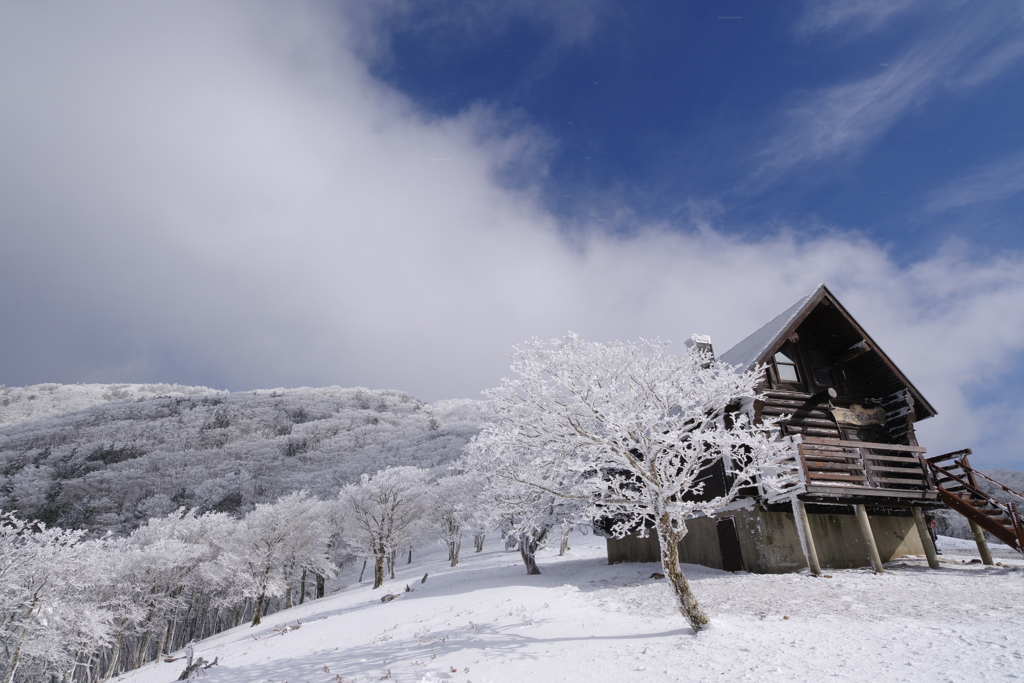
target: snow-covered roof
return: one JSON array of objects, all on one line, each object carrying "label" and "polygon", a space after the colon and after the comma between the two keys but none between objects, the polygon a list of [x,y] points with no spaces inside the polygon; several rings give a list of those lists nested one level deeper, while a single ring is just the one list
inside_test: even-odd
[{"label": "snow-covered roof", "polygon": [[914,410],[918,421],[934,416],[937,412],[902,372],[823,284],[822,284],[763,326],[718,357],[719,361],[736,367],[738,372],[748,371],[759,362],[768,362],[770,354],[779,348],[799,326],[810,324],[809,335],[822,334],[828,331],[832,347],[828,351],[834,356],[840,356],[856,347],[862,347],[866,353],[847,359],[854,371],[869,380],[876,389],[887,395],[900,390],[909,390],[914,402]]},{"label": "snow-covered roof", "polygon": [[737,365],[740,372],[744,372],[750,369],[769,349],[790,326],[824,287],[823,283],[817,287],[810,293],[720,356],[718,360],[731,365]]}]

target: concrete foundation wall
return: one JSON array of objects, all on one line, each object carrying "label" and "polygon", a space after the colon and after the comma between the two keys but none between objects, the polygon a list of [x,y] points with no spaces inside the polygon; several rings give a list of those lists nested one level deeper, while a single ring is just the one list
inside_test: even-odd
[{"label": "concrete foundation wall", "polygon": [[[793,514],[789,512],[772,512],[756,509],[732,511],[718,518],[732,517],[735,524],[745,570],[754,573],[786,573],[800,570],[808,566],[802,549]],[[819,561],[823,568],[851,568],[871,565],[867,547],[851,508],[851,514],[810,514],[809,519]],[[881,560],[886,562],[905,555],[924,555],[924,550],[912,517],[868,516]],[[722,555],[716,526],[718,519],[704,517],[687,521],[688,534],[680,544],[680,561],[722,569]],[[660,552],[657,538],[653,533],[646,539],[631,537],[619,540],[608,539],[608,563],[627,562],[660,562]]]}]

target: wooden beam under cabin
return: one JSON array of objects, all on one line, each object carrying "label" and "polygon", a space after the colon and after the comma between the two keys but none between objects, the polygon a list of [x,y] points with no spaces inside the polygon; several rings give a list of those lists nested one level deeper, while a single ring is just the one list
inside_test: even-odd
[{"label": "wooden beam under cabin", "polygon": [[921,507],[915,506],[912,509],[917,530],[928,561],[929,567],[933,569],[940,569],[939,563],[936,550]]},{"label": "wooden beam under cabin", "polygon": [[871,563],[876,574],[884,573],[884,567],[881,560],[870,524],[866,508],[863,504],[858,504],[853,506],[855,510],[858,522],[863,536],[869,552]]}]

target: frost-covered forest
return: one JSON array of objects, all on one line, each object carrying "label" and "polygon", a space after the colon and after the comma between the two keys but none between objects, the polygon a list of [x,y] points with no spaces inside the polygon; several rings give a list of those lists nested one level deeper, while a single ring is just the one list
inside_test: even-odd
[{"label": "frost-covered forest", "polygon": [[339,387],[266,390],[234,393],[174,385],[49,385],[0,390],[0,509],[65,528],[129,533],[148,518],[165,515],[181,507],[241,514],[285,494],[303,489],[322,497],[332,497],[344,485],[386,467],[412,465],[430,470],[443,467],[459,456],[464,445],[479,431],[483,418],[477,400],[449,400],[427,405],[403,392]]},{"label": "frost-covered forest", "polygon": [[448,548],[451,566],[458,564],[462,534],[481,533],[476,550],[480,551],[483,533],[499,521],[488,508],[481,480],[467,475],[443,476],[433,481],[429,470],[404,466],[389,468],[348,485],[330,499],[319,499],[305,491],[292,492],[271,503],[259,503],[245,515],[180,510],[150,519],[129,534],[91,537],[81,530],[61,529],[0,512],[0,680],[4,683],[55,680],[67,682],[105,680],[201,639],[247,622],[257,627],[264,616],[327,595],[339,570],[360,558],[373,565],[373,588],[381,588],[387,576],[394,580],[398,564],[412,563],[414,550],[440,542]]},{"label": "frost-covered forest", "polygon": [[0,386],[0,426],[72,411],[118,400],[146,398],[161,396],[187,396],[214,393],[212,389],[205,387],[165,384],[83,384],[67,385],[50,383],[20,387]]}]

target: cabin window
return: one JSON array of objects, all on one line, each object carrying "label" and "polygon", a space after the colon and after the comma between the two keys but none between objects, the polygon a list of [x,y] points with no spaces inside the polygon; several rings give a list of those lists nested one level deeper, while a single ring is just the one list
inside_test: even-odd
[{"label": "cabin window", "polygon": [[823,386],[835,386],[834,376],[831,369],[828,354],[823,351],[815,349],[810,349],[808,353],[810,359],[812,375],[816,384]]},{"label": "cabin window", "polygon": [[795,360],[795,354],[789,349],[777,352],[774,356],[774,362],[776,373],[780,381],[785,382],[797,383],[800,381]]}]

